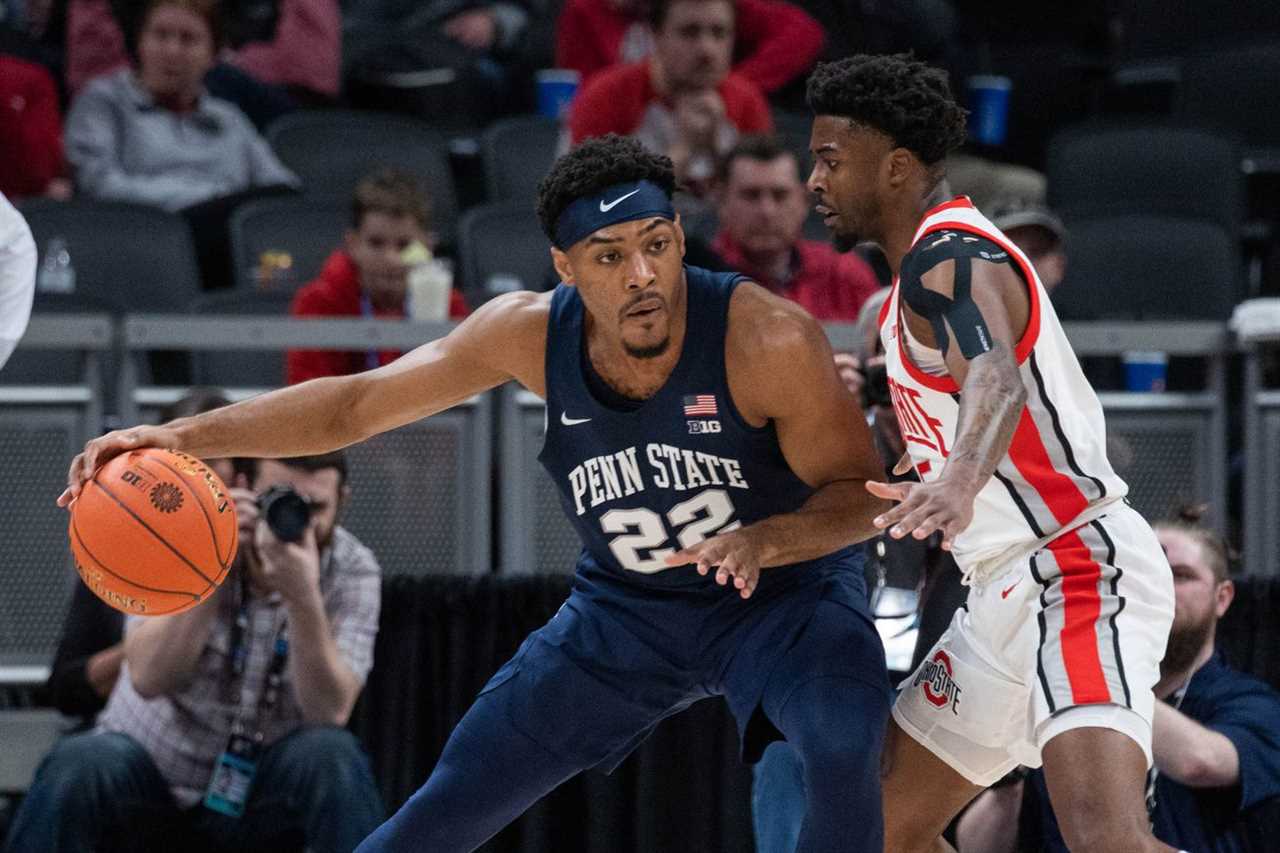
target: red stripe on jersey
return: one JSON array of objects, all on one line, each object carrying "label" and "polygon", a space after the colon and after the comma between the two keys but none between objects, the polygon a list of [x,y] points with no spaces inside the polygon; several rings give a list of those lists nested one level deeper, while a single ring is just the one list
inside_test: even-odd
[{"label": "red stripe on jersey", "polygon": [[1060,637],[1064,665],[1072,691],[1073,702],[1077,704],[1110,703],[1112,699],[1100,660],[1096,627],[1101,611],[1101,601],[1098,591],[1101,569],[1077,533],[1072,531],[1050,542],[1047,547],[1054,555],[1061,572],[1064,598],[1064,624]]},{"label": "red stripe on jersey", "polygon": [[1088,501],[1072,479],[1055,468],[1029,410],[1024,406],[1008,452],[1010,459],[1021,476],[1035,491],[1060,525],[1066,526],[1088,507]]}]

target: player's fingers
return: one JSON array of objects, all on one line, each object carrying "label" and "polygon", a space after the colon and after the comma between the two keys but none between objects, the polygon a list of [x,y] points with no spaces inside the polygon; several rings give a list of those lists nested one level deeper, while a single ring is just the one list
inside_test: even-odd
[{"label": "player's fingers", "polygon": [[873,519],[873,524],[879,529],[883,529],[899,523],[910,513],[917,508],[915,503],[909,495],[906,500],[899,503],[880,515]]},{"label": "player's fingers", "polygon": [[876,481],[867,481],[865,485],[868,492],[878,497],[889,500],[902,501],[909,495],[912,484],[908,483],[884,483]]},{"label": "player's fingers", "polygon": [[909,502],[905,502],[894,509],[905,511],[896,522],[891,525],[889,532],[891,537],[896,539],[904,537],[911,533],[927,520],[935,512],[934,508],[926,506],[912,506]]},{"label": "player's fingers", "polygon": [[944,526],[944,517],[939,515],[932,515],[915,525],[914,529],[911,530],[911,535],[918,540],[922,540],[928,537],[935,531]]},{"label": "player's fingers", "polygon": [[902,456],[893,468],[893,474],[900,476],[904,475],[913,469],[913,465],[911,457],[909,453],[904,452]]},{"label": "player's fingers", "polygon": [[728,583],[731,579],[735,580],[736,586],[736,575],[740,568],[740,562],[736,554],[730,553],[723,557],[720,562],[716,577],[717,583],[724,585]]}]

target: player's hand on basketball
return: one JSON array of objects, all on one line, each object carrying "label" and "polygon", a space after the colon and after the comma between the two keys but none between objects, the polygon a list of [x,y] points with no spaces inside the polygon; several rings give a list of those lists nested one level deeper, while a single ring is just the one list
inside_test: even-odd
[{"label": "player's hand on basketball", "polygon": [[869,481],[866,485],[867,491],[878,497],[895,501],[897,505],[874,519],[873,523],[879,530],[887,529],[892,538],[901,539],[909,535],[921,541],[936,532],[942,532],[942,549],[950,550],[954,539],[967,528],[973,517],[974,494],[958,485],[941,479],[930,483],[910,482],[888,483]]},{"label": "player's hand on basketball", "polygon": [[677,552],[666,558],[666,563],[671,566],[694,564],[700,575],[705,575],[714,570],[716,582],[723,586],[732,583],[743,599],[749,598],[757,586],[763,560],[762,550],[750,528],[743,528],[715,536]]},{"label": "player's hand on basketball", "polygon": [[320,557],[313,524],[307,527],[301,540],[297,542],[285,542],[276,537],[264,520],[258,520],[253,538],[257,559],[250,567],[257,584],[268,591],[279,592],[286,603],[303,602],[319,589]]},{"label": "player's hand on basketball", "polygon": [[78,497],[85,483],[89,481],[100,466],[120,454],[148,447],[177,448],[177,443],[171,432],[163,427],[149,426],[138,426],[129,429],[113,431],[89,441],[82,452],[73,459],[68,472],[67,486],[57,499],[57,506],[68,507]]}]

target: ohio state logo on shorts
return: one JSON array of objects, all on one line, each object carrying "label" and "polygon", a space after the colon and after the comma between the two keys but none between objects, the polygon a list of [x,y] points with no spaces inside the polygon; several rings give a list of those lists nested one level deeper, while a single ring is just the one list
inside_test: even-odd
[{"label": "ohio state logo on shorts", "polygon": [[952,662],[944,650],[938,650],[931,658],[923,663],[915,677],[912,686],[921,686],[926,700],[939,709],[949,706],[954,714],[958,714],[958,704],[963,689],[953,680]]}]

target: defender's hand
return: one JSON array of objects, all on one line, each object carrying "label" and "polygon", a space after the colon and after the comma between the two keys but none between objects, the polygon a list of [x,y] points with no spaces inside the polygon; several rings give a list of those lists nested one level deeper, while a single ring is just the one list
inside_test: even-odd
[{"label": "defender's hand", "polygon": [[866,488],[873,495],[898,502],[897,506],[872,520],[877,529],[889,528],[889,535],[896,540],[911,534],[915,539],[923,540],[937,530],[943,533],[942,549],[949,551],[954,540],[972,522],[974,493],[941,479],[931,483],[904,482],[891,484],[872,481],[867,482]]},{"label": "defender's hand", "polygon": [[164,427],[148,426],[140,426],[127,429],[114,431],[89,441],[82,452],[74,458],[69,468],[66,488],[57,499],[57,506],[67,507],[78,497],[85,483],[89,481],[99,467],[111,459],[123,453],[148,447],[177,449],[177,441],[173,433]]},{"label": "defender's hand", "polygon": [[743,599],[749,598],[757,587],[763,558],[762,551],[750,529],[745,528],[715,536],[695,545],[677,552],[666,558],[666,563],[672,567],[693,563],[700,574],[705,576],[715,567],[715,581],[722,586],[731,581]]}]

